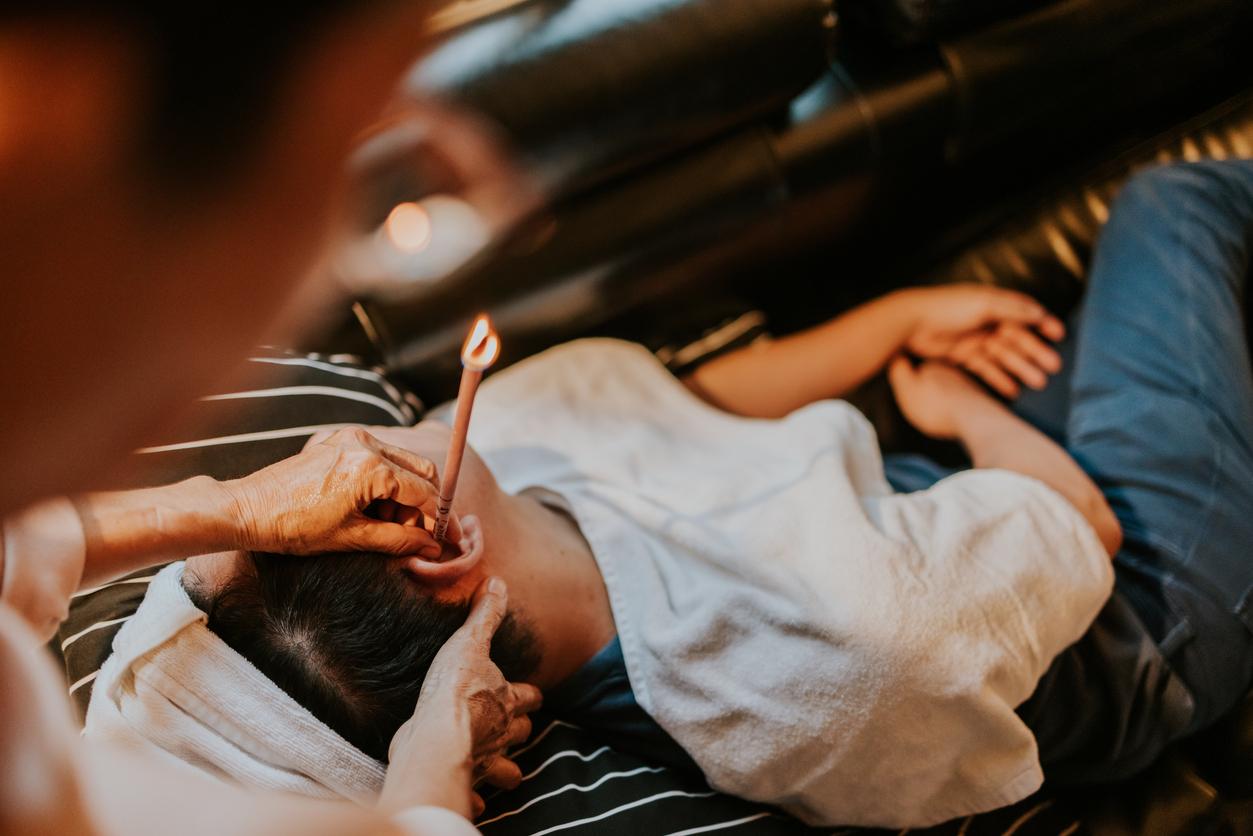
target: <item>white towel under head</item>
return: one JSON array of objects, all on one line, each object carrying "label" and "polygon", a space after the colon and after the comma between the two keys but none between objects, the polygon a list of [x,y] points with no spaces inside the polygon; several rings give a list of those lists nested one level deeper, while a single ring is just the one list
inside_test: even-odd
[{"label": "white towel under head", "polygon": [[382,786],[385,768],[332,731],[206,627],[207,616],[192,603],[182,586],[183,563],[174,563],[159,573],[153,580],[143,604],[114,639],[113,653],[100,670],[89,705],[85,735],[140,746],[154,746],[168,755],[244,785],[324,798],[344,798],[371,805]]}]

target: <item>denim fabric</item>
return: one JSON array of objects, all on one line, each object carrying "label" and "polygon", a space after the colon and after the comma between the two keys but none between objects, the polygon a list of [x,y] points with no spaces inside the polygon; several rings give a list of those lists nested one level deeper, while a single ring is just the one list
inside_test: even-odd
[{"label": "denim fabric", "polygon": [[1029,420],[1058,427],[1057,410],[1066,411],[1064,444],[1102,489],[1123,526],[1126,541],[1116,560],[1116,592],[1085,638],[1058,658],[1020,713],[1036,733],[1049,777],[1062,780],[1101,780],[1128,776],[1149,763],[1170,741],[1214,722],[1246,693],[1253,681],[1253,386],[1243,308],[1253,252],[1253,160],[1180,165],[1156,169],[1134,178],[1121,193],[1097,250],[1078,330],[1070,378],[1057,381],[1063,395]]},{"label": "denim fabric", "polygon": [[[1170,741],[1214,722],[1253,685],[1253,377],[1242,309],[1253,256],[1253,160],[1171,166],[1140,174],[1123,189],[1098,247],[1085,301],[1060,349],[1066,367],[1043,392],[1025,392],[1012,406],[1018,414],[1064,445],[1102,488],[1124,528],[1125,544],[1115,561],[1117,581],[1114,594],[1084,639],[1058,657],[1020,713],[1036,734],[1048,776],[1057,783],[1113,780],[1143,769]],[[953,472],[919,455],[885,456],[887,480],[899,491],[921,490]]]}]

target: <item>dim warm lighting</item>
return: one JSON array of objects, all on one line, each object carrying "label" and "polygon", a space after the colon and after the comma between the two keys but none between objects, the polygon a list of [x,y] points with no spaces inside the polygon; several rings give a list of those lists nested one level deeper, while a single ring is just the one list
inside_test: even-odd
[{"label": "dim warm lighting", "polygon": [[406,253],[420,253],[427,249],[432,239],[432,225],[430,216],[426,210],[417,203],[407,202],[398,205],[392,209],[385,223],[385,227],[388,238],[395,248]]},{"label": "dim warm lighting", "polygon": [[395,204],[383,222],[363,233],[350,237],[336,254],[335,270],[340,282],[353,293],[382,296],[393,293],[399,296],[415,285],[438,281],[454,273],[482,251],[492,240],[491,228],[471,203],[460,197],[449,195],[431,195],[420,200]]},{"label": "dim warm lighting", "polygon": [[500,346],[499,338],[486,314],[482,314],[477,318],[463,347],[461,357],[463,365],[470,370],[483,371],[494,363],[498,355]]}]

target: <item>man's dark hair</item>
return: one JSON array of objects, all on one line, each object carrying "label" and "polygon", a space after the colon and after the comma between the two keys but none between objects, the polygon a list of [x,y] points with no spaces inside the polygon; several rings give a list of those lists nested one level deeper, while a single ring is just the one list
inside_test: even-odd
[{"label": "man's dark hair", "polygon": [[216,182],[251,151],[275,111],[275,97],[300,48],[339,16],[388,1],[306,0],[299,2],[152,2],[148,0],[20,0],[0,8],[0,26],[15,20],[65,19],[112,26],[125,36],[133,37],[146,62],[147,104],[137,158],[161,178],[183,185]]},{"label": "man's dark hair", "polygon": [[[209,615],[208,627],[298,702],[351,743],[378,760],[385,761],[392,736],[413,713],[424,678],[436,653],[465,621],[470,606],[437,602],[391,559],[372,554],[342,554],[308,559],[255,553],[246,569],[210,596],[194,586],[187,589],[195,604]],[[527,630],[510,614],[496,633],[491,656],[509,680],[517,681],[531,675],[538,661],[537,649]]]}]

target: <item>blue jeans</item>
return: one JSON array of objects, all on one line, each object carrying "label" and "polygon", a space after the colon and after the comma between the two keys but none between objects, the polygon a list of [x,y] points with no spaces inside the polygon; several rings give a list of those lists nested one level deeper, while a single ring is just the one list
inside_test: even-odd
[{"label": "blue jeans", "polygon": [[[1085,637],[1058,656],[1019,713],[1036,734],[1047,775],[1059,782],[1112,780],[1128,776],[1148,765],[1169,742],[1211,724],[1234,706],[1253,684],[1253,376],[1242,308],[1253,257],[1253,160],[1169,166],[1139,175],[1124,188],[1098,245],[1086,295],[1070,345],[1064,347],[1068,367],[1041,396],[1024,396],[1016,410],[1062,443],[1100,487],[1122,524],[1126,542],[1115,559],[1116,587],[1111,598]],[[888,457],[888,475],[898,490],[920,489],[947,472],[918,457]]]}]

